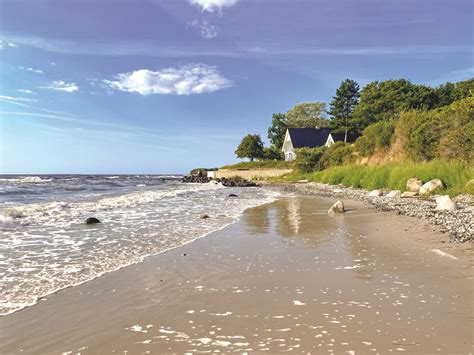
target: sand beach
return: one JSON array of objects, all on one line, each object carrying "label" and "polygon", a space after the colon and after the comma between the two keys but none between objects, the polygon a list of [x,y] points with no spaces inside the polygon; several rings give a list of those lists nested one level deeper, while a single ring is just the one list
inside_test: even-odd
[{"label": "sand beach", "polygon": [[346,200],[347,213],[331,218],[326,212],[335,199],[289,194],[274,202],[246,210],[239,221],[192,243],[149,258],[143,262],[110,273],[78,286],[65,289],[43,299],[36,305],[0,318],[0,352],[33,354],[54,353],[90,354],[99,353],[125,353],[132,354],[155,353],[261,352],[322,353],[468,353],[472,351],[473,305],[472,249],[467,245],[450,245],[449,238],[422,220],[412,223],[412,218],[389,212],[373,212],[361,202]]}]

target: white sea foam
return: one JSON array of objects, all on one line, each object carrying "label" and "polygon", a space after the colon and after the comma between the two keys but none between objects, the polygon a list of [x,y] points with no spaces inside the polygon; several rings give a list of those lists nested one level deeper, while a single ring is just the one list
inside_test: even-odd
[{"label": "white sea foam", "polygon": [[[0,280],[0,314],[7,314],[36,303],[38,299],[66,287],[77,285],[107,273],[141,261],[145,258],[186,244],[235,222],[245,209],[273,201],[277,195],[263,189],[248,188],[237,191],[213,184],[172,184],[166,188],[131,192],[124,194],[80,201],[59,201],[29,204],[14,204],[0,210],[0,248],[3,258],[0,264],[0,274],[4,275]],[[99,218],[103,223],[96,225],[85,225],[84,220],[91,215]],[[233,191],[239,195],[239,199],[227,197]],[[210,215],[210,219],[200,219],[201,214]]]},{"label": "white sea foam", "polygon": [[52,179],[46,179],[36,176],[26,176],[28,177],[14,178],[0,178],[0,183],[6,183],[23,184],[30,183],[28,184],[35,183],[43,183],[52,181]]}]

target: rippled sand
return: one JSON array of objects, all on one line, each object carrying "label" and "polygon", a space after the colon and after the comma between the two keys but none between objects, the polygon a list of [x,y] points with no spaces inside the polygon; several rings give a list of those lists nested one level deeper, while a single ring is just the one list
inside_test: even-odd
[{"label": "rippled sand", "polygon": [[254,352],[371,353],[405,352],[416,353],[467,353],[472,351],[473,301],[472,249],[467,245],[456,247],[443,242],[449,239],[421,221],[388,213],[376,213],[355,202],[345,202],[350,211],[343,216],[329,217],[326,212],[333,201],[311,197],[289,197],[247,211],[239,222],[194,243],[148,259],[144,262],[106,275],[82,285],[64,290],[32,307],[0,318],[0,352],[48,353],[55,352],[105,353],[188,352]]}]

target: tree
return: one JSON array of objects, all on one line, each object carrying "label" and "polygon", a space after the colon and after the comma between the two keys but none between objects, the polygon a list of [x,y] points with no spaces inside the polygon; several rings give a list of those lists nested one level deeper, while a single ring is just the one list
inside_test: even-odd
[{"label": "tree", "polygon": [[279,113],[274,113],[272,116],[272,123],[268,130],[268,137],[273,147],[280,148],[283,146],[286,131],[288,127],[288,121],[285,114]]},{"label": "tree", "polygon": [[360,100],[353,112],[352,121],[357,130],[361,131],[371,123],[398,118],[401,112],[413,109],[420,109],[427,110],[431,108],[435,102],[433,102],[434,97],[432,94],[433,89],[427,87],[423,85],[413,85],[410,81],[403,79],[397,80],[388,80],[380,82],[376,81],[368,84],[361,91]]},{"label": "tree", "polygon": [[357,82],[350,79],[346,79],[341,83],[340,87],[336,90],[336,94],[330,104],[330,109],[329,113],[332,117],[331,121],[333,128],[344,130],[345,134],[344,142],[347,142],[347,138],[348,130],[352,129],[350,120],[354,109],[358,103],[360,95],[359,90],[359,86]]},{"label": "tree", "polygon": [[319,128],[328,126],[328,121],[326,118],[326,104],[322,102],[311,102],[309,103],[302,103],[298,104],[291,109],[286,113],[286,117],[288,121],[288,127],[295,128],[303,128],[312,127]]},{"label": "tree", "polygon": [[252,161],[263,157],[263,143],[261,139],[260,135],[256,134],[252,135],[253,134],[247,134],[242,140],[235,152],[238,158],[248,158]]}]

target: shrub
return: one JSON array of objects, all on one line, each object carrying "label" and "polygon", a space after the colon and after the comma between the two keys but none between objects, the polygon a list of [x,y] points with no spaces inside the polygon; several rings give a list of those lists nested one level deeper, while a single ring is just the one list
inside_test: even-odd
[{"label": "shrub", "polygon": [[282,150],[278,148],[274,147],[265,147],[263,150],[263,160],[284,160],[284,154]]},{"label": "shrub", "polygon": [[440,140],[437,149],[437,155],[441,158],[448,160],[459,160],[469,162],[474,161],[474,97],[470,97],[463,100],[455,102],[441,111],[441,127],[442,131]]},{"label": "shrub", "polygon": [[361,136],[357,140],[355,144],[357,150],[361,155],[365,156],[369,156],[373,154],[376,149],[381,150],[388,149],[393,141],[395,128],[395,120],[390,120],[388,121],[380,121],[372,124],[365,128]]},{"label": "shrub", "polygon": [[321,147],[319,148],[305,148],[295,149],[296,156],[295,165],[298,170],[305,172],[310,172],[315,170],[319,170],[322,168],[320,164],[320,160],[325,150],[325,147]]},{"label": "shrub", "polygon": [[350,162],[352,157],[353,149],[351,145],[343,142],[337,142],[328,148],[324,152],[320,160],[320,164],[322,168],[329,168],[327,167],[342,165]]},{"label": "shrub", "polygon": [[440,127],[440,119],[439,110],[425,111],[416,110],[402,113],[396,128],[397,135],[404,144],[404,148],[410,158],[415,161],[430,160],[435,158],[438,144],[440,139],[441,132]]}]

